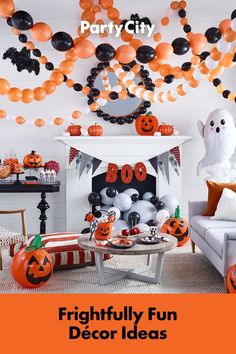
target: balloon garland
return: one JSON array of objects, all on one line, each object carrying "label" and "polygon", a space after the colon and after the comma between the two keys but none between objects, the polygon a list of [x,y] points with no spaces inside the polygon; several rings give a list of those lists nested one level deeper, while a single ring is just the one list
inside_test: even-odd
[{"label": "balloon garland", "polygon": [[[92,42],[87,39],[90,34],[89,29],[82,34],[81,27],[78,28],[78,37],[73,39],[67,32],[60,31],[55,33],[51,30],[50,26],[42,22],[34,23],[32,16],[25,11],[15,11],[15,6],[13,0],[0,0],[0,13],[6,20],[25,47],[33,53],[51,74],[48,80],[40,86],[33,89],[12,87],[5,78],[0,78],[0,94],[5,95],[13,102],[30,103],[34,100],[41,101],[49,94],[53,94],[58,86],[65,82],[68,87],[82,93],[88,97],[89,111],[94,112],[105,120],[119,124],[132,123],[138,114],[144,114],[148,105],[155,102],[174,102],[179,96],[183,96],[193,89],[199,86],[201,80],[206,79],[212,83],[223,97],[236,102],[236,94],[225,88],[218,76],[223,73],[224,68],[235,66],[236,58],[236,48],[231,49],[232,44],[236,39],[236,9],[232,12],[231,19],[225,19],[216,27],[207,28],[205,34],[193,33],[186,16],[186,1],[173,1],[170,5],[169,13],[160,20],[160,26],[167,26],[170,22],[170,16],[171,12],[177,11],[186,37],[175,38],[171,43],[161,42],[161,32],[156,32],[153,36],[153,41],[160,42],[155,48],[144,44],[132,34],[126,32],[124,27],[126,20],[122,20],[118,11],[113,5],[113,0],[80,0],[80,6],[82,10],[81,19],[101,26],[104,22],[101,18],[101,9],[105,10],[108,18],[115,24],[123,26],[121,33],[121,39],[128,44],[121,45],[116,49],[107,43],[101,43],[95,48]],[[112,117],[103,112],[100,107],[105,105],[108,100],[125,99],[129,97],[140,97],[144,102],[134,114],[123,117]],[[73,71],[75,62],[79,59],[88,59],[94,55],[99,61],[97,67],[92,68],[85,87],[67,76]],[[57,69],[48,60],[22,32],[30,29],[31,37],[35,40],[41,42],[51,41],[53,48],[58,51],[65,52],[65,57]],[[190,61],[174,67],[165,62],[171,55],[185,55],[191,48],[192,56]],[[106,73],[105,68],[114,71],[118,81],[115,89],[111,88]],[[94,81],[98,74],[102,74],[104,89],[100,91],[94,87]],[[151,71],[158,72],[161,76],[153,82],[144,66],[147,63]],[[134,74],[140,75],[143,81],[137,86],[134,81]],[[53,121],[56,126],[64,123],[63,119],[57,116]],[[137,14],[130,16],[139,23],[151,20],[148,19],[139,19]],[[184,81],[174,88],[167,88],[176,80]],[[76,120],[81,115],[81,111],[74,111],[71,116]],[[20,116],[15,119],[18,124],[25,124],[25,118]],[[36,119],[35,124],[42,127],[45,123],[44,119]],[[6,111],[0,110],[0,118],[6,117]],[[208,43],[213,45],[208,52],[204,50]],[[99,37],[105,37],[109,34],[104,31]],[[136,63],[135,60],[139,61],[142,65]]]}]

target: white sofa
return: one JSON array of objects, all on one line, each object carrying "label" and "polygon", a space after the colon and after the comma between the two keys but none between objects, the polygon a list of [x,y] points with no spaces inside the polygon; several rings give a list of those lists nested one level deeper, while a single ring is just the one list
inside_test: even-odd
[{"label": "white sofa", "polygon": [[236,264],[236,222],[228,221],[212,220],[208,217],[202,215],[207,206],[207,202],[200,201],[189,202],[189,209],[190,231],[193,254],[195,251],[195,243],[203,253],[219,271],[223,277],[226,277],[228,269],[233,265]]}]

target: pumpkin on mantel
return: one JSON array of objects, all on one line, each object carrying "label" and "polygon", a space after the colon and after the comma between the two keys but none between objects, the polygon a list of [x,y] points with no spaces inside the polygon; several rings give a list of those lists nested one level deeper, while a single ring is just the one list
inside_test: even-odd
[{"label": "pumpkin on mantel", "polygon": [[169,136],[173,134],[174,130],[173,125],[168,125],[164,123],[163,123],[159,126],[158,131],[159,133],[160,131],[161,135],[165,136]]},{"label": "pumpkin on mantel", "polygon": [[81,127],[80,125],[76,125],[72,124],[67,128],[67,132],[69,132],[71,136],[80,136],[81,134]]},{"label": "pumpkin on mantel", "polygon": [[102,136],[103,134],[103,130],[102,126],[95,123],[96,124],[92,125],[88,128],[88,132],[90,136]]},{"label": "pumpkin on mantel", "polygon": [[158,127],[158,121],[156,117],[152,115],[152,112],[148,112],[146,115],[142,115],[137,118],[135,124],[135,126],[136,130],[139,135],[148,136],[153,136],[156,131],[157,133]]}]

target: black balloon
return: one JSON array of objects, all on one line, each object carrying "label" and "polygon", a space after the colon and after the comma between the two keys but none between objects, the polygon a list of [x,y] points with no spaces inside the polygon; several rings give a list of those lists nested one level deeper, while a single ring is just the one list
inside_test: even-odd
[{"label": "black balloon", "polygon": [[212,27],[206,30],[208,31],[205,32],[205,36],[206,36],[208,42],[213,44],[214,43],[218,42],[220,40],[221,36],[221,32],[218,28],[214,27]]},{"label": "black balloon", "polygon": [[232,12],[231,17],[232,21],[235,17],[236,19],[236,9]]},{"label": "black balloon", "polygon": [[112,198],[116,196],[117,192],[115,188],[111,186],[107,188],[106,191],[106,195],[110,198]]},{"label": "black balloon", "polygon": [[138,194],[134,194],[131,196],[131,200],[134,202],[138,201],[139,199],[139,195]]},{"label": "black balloon", "polygon": [[11,19],[11,22],[14,28],[21,30],[28,30],[33,27],[33,20],[30,14],[24,11],[19,10],[21,11],[16,11],[13,15]]},{"label": "black balloon", "polygon": [[161,201],[158,201],[155,205],[155,206],[157,210],[158,211],[164,209],[165,205],[166,204]]},{"label": "black balloon", "polygon": [[81,234],[85,234],[90,233],[90,228],[84,228],[81,232]]},{"label": "black balloon", "polygon": [[128,216],[128,220],[130,224],[132,227],[137,224],[139,223],[140,219],[140,214],[136,212],[131,212]]},{"label": "black balloon", "polygon": [[175,78],[174,75],[170,74],[168,76],[167,74],[164,78],[164,83],[165,81],[168,85],[169,84],[173,82]]},{"label": "black balloon", "polygon": [[153,219],[152,219],[148,221],[147,225],[151,227],[154,226],[156,226],[156,221]]},{"label": "black balloon", "polygon": [[97,46],[96,50],[95,54],[98,60],[103,62],[110,61],[115,57],[116,53],[115,49],[109,44],[108,43],[104,43]]},{"label": "black balloon", "polygon": [[173,50],[176,55],[182,55],[186,54],[189,50],[190,49],[190,45],[188,41],[188,40],[184,39],[186,38],[178,37],[180,38],[176,38],[172,43]]},{"label": "black balloon", "polygon": [[73,47],[74,45],[73,39],[72,38],[68,33],[64,32],[58,32],[54,34],[51,40],[52,46],[57,50],[63,52],[67,51]]},{"label": "black balloon", "polygon": [[102,216],[102,212],[98,210],[94,212],[94,216],[97,218],[101,218]]},{"label": "black balloon", "polygon": [[93,192],[89,194],[88,199],[89,203],[93,206],[97,206],[100,205],[101,201],[101,197],[98,193],[94,192]]},{"label": "black balloon", "polygon": [[150,200],[151,203],[155,205],[158,201],[160,199],[158,197],[154,196],[152,196]]},{"label": "black balloon", "polygon": [[156,54],[154,49],[150,46],[144,45],[145,46],[140,46],[137,50],[136,57],[138,61],[145,64],[150,62],[154,59]]}]

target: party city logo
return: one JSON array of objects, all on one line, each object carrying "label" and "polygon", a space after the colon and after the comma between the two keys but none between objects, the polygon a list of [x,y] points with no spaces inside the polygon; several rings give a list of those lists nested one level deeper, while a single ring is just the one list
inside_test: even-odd
[{"label": "party city logo", "polygon": [[124,24],[117,25],[112,22],[110,22],[107,24],[91,24],[87,21],[81,21],[81,34],[85,33],[86,30],[90,30],[91,35],[92,34],[101,34],[105,32],[105,31],[109,33],[110,34],[115,35],[115,37],[119,37],[121,34],[121,32],[124,28],[127,33],[132,34],[143,34],[147,36],[147,37],[151,37],[153,33],[155,28],[155,24],[150,25],[142,22],[130,20],[123,25]]}]

